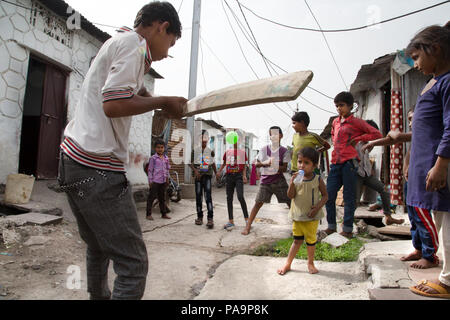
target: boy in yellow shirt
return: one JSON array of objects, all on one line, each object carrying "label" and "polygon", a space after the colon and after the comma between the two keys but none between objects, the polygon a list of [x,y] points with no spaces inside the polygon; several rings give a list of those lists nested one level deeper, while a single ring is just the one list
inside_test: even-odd
[{"label": "boy in yellow shirt", "polygon": [[[296,132],[293,137],[293,146],[291,168],[291,173],[294,173],[298,171],[297,162],[297,156],[300,150],[306,147],[310,147],[318,151],[319,153],[327,150],[330,148],[330,144],[325,140],[318,135],[314,133],[309,132],[307,128],[308,128],[310,122],[310,118],[306,112],[296,112],[291,119],[293,128]],[[320,173],[317,168],[315,173]]]},{"label": "boy in yellow shirt", "polygon": [[293,220],[293,236],[294,240],[291,246],[286,263],[283,267],[277,270],[278,274],[282,275],[291,270],[291,264],[304,240],[307,246],[308,260],[308,269],[309,273],[314,274],[319,272],[314,264],[315,247],[317,240],[317,231],[319,222],[324,216],[323,207],[328,200],[328,195],[326,186],[322,178],[313,171],[318,166],[319,157],[319,153],[312,148],[307,147],[300,150],[298,154],[298,168],[304,171],[304,176],[303,181],[299,184],[295,186],[294,181],[298,174],[296,172],[292,177],[289,186],[287,194],[292,201],[288,217]]}]

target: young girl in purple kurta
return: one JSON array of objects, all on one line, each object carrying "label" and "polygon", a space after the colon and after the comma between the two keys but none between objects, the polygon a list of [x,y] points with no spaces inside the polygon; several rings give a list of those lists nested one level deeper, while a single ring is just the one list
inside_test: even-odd
[{"label": "young girl in purple kurta", "polygon": [[[425,29],[416,35],[411,41],[407,48],[408,53],[414,61],[416,68],[423,73],[433,75],[433,77],[425,87],[418,98],[413,118],[407,201],[408,205],[414,207],[414,213],[430,230],[436,251],[438,247],[438,233],[441,229],[443,243],[441,247],[443,251],[444,263],[439,279],[431,281],[424,280],[419,284],[411,288],[413,292],[422,295],[446,298],[450,298],[450,191],[448,183],[448,168],[450,161],[450,27],[448,22],[444,27],[432,26]],[[430,213],[432,209],[435,227],[432,222]],[[431,261],[421,261],[425,264]]]}]

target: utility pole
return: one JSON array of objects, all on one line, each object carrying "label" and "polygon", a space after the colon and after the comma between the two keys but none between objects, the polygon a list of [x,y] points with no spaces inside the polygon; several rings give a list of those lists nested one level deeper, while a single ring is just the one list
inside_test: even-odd
[{"label": "utility pole", "polygon": [[[189,84],[189,88],[188,99],[192,99],[196,96],[197,78],[198,63],[199,43],[201,8],[201,0],[194,0],[193,15],[192,27],[191,50],[190,67]],[[194,135],[194,116],[187,118],[187,130],[189,131],[191,138],[191,149],[193,145]],[[189,166],[185,163],[185,175],[184,179],[185,183],[191,183],[191,170]]]}]

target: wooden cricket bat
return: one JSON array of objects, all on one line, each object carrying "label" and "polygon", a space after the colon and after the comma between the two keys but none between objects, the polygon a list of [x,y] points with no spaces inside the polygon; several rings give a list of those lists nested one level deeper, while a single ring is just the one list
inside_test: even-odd
[{"label": "wooden cricket bat", "polygon": [[188,117],[198,114],[220,110],[267,103],[289,101],[294,100],[298,97],[311,81],[313,77],[313,71],[300,71],[278,76],[258,80],[235,85],[194,97],[194,98],[188,101],[184,108],[184,116]]}]

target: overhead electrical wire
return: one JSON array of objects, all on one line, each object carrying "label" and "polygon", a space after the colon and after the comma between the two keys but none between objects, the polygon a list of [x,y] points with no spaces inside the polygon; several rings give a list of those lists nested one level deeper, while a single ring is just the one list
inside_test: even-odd
[{"label": "overhead electrical wire", "polygon": [[[246,36],[246,38],[253,47],[263,58],[265,60],[270,63],[269,64],[269,65],[273,64],[274,65],[278,68],[286,73],[288,73],[287,71],[271,61],[263,54],[260,48],[257,44],[256,42],[255,46]],[[312,105],[313,106],[323,111],[333,114],[335,114],[335,113],[328,110],[322,108],[313,103],[312,104],[309,100],[303,99]],[[330,99],[334,100],[334,99],[323,93],[313,88],[309,88],[317,92]],[[229,8],[231,13],[234,14],[233,10],[231,8],[225,0],[222,1],[225,2]],[[240,25],[240,21],[235,15],[235,19],[236,21],[238,26]],[[279,75],[279,73],[272,67],[273,71],[278,75]],[[294,111],[289,103],[286,104],[291,108],[291,111],[296,112]],[[245,37],[244,29],[243,31],[241,27],[241,30]],[[252,41],[257,42],[255,37]],[[251,28],[248,24],[248,26],[252,34]],[[245,15],[242,11],[242,13],[245,20]],[[279,108],[277,104],[273,104]],[[236,0],[236,1],[239,5],[239,1]],[[304,97],[299,96],[302,98]]]},{"label": "overhead electrical wire", "polygon": [[[201,41],[203,42],[213,55],[219,62],[225,70],[230,76],[237,85],[239,83],[221,60],[212,49],[208,44],[203,37],[200,36]],[[260,111],[264,113],[272,122],[275,122],[270,115],[269,115],[259,106],[257,106]]]},{"label": "overhead electrical wire", "polygon": [[[238,26],[240,28],[246,39],[250,44],[269,64],[269,65],[276,74],[279,75],[279,73],[275,70],[273,66],[275,66],[282,71],[286,73],[290,73],[289,72],[272,61],[265,56],[258,47],[256,47],[252,40],[249,39],[250,36],[245,28],[243,28],[241,21],[237,18],[235,14],[229,5],[227,4],[229,8],[231,13],[233,14]],[[306,87],[314,91],[331,100],[335,100],[333,98],[318,90],[310,86]],[[289,103],[287,103],[291,109],[293,111],[294,111]]]},{"label": "overhead electrical wire", "polygon": [[[252,29],[249,24],[247,19],[238,1],[235,1],[238,3],[242,16],[243,16],[248,28],[250,32],[257,50],[257,51],[261,56],[268,71],[271,77],[272,76],[273,76],[272,72],[270,70],[267,59],[262,52],[262,51],[257,41]],[[295,113],[295,111],[292,107],[287,101],[286,103],[291,110],[291,111]],[[275,69],[271,66],[274,72],[278,74]],[[236,17],[235,15],[235,19],[238,21],[241,21]],[[230,7],[229,7],[232,12],[234,13]]]},{"label": "overhead electrical wire", "polygon": [[[247,40],[263,58],[264,62],[266,63],[266,67],[271,75],[272,75],[265,60],[264,56],[259,48],[254,46],[258,44],[256,44],[252,43],[252,41],[247,38],[245,34],[246,31],[244,27],[244,30],[240,21],[232,9],[228,4],[226,0],[223,0],[222,5],[223,6],[223,1],[227,5],[231,13],[234,17],[236,21],[238,26],[241,30]],[[291,116],[287,114],[284,110],[275,103],[273,103],[276,107],[290,118],[291,118]],[[230,20],[228,19],[228,15],[226,14],[225,7],[222,8],[227,16],[228,22],[230,23],[230,27],[232,28]],[[293,113],[294,111],[291,106],[287,103],[287,104]],[[245,54],[243,51],[241,46],[240,46],[242,54],[245,56]],[[239,42],[239,41],[235,32],[234,33],[237,41]],[[255,73],[255,74],[258,80],[259,79],[261,78]],[[253,41],[256,42],[256,38],[254,38]],[[247,58],[246,61],[248,61]],[[274,69],[273,70],[276,72]]]},{"label": "overhead electrical wire", "polygon": [[181,0],[180,6],[179,7],[177,11],[178,15],[180,11],[183,4],[183,1],[185,0]]},{"label": "overhead electrical wire", "polygon": [[[348,91],[348,87],[343,77],[342,73],[336,60],[332,50],[330,46],[324,33],[323,32],[321,33],[325,41],[327,47],[331,55],[333,61],[336,67],[340,77],[347,91]],[[318,21],[308,3],[307,0],[304,0],[304,1],[310,12],[312,16],[316,22],[320,30],[322,30],[322,29]]]},{"label": "overhead electrical wire", "polygon": [[[243,50],[239,40],[230,20],[227,13],[226,14],[226,10],[223,4],[224,1],[222,1],[222,7],[228,22],[230,27],[231,28],[239,47],[242,54],[247,64],[250,68],[258,80],[260,78],[251,65],[248,60]],[[292,117],[281,108],[274,103],[275,106],[287,116],[290,118]]]},{"label": "overhead electrical wire", "polygon": [[450,0],[448,0],[420,9],[398,16],[377,22],[363,26],[343,29],[317,29],[301,27],[297,27],[284,24],[264,17],[256,13],[251,9],[241,3],[242,7],[250,12],[257,17],[268,22],[284,27],[292,29],[299,30],[317,32],[323,32],[327,33],[338,32],[343,32],[354,31],[363,29],[371,27],[377,25],[392,21],[408,16],[422,12],[450,2]]}]

